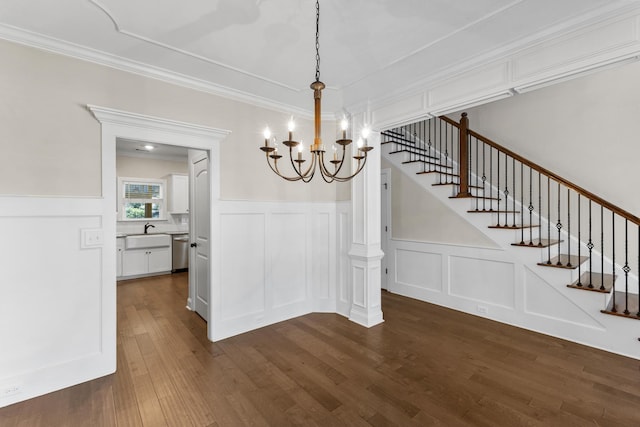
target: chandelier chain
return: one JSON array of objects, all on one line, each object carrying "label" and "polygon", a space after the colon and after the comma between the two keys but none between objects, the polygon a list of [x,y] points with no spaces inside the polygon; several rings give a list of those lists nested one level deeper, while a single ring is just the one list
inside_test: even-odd
[{"label": "chandelier chain", "polygon": [[316,53],[316,65],[315,80],[318,81],[320,80],[320,65],[319,42],[319,15],[320,11],[319,4],[319,0],[317,0],[316,3],[316,37],[315,41]]}]

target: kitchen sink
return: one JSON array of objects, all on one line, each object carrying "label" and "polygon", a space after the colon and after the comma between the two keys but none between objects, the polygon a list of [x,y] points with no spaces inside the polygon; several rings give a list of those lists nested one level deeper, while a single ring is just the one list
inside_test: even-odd
[{"label": "kitchen sink", "polygon": [[142,234],[138,235],[130,235],[125,238],[125,246],[127,249],[146,248],[159,247],[163,247],[170,246],[171,242],[171,236],[167,234]]}]

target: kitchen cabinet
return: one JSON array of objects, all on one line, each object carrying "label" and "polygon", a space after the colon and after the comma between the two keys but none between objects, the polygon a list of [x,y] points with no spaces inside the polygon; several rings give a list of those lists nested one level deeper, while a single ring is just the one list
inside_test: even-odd
[{"label": "kitchen cabinet", "polygon": [[171,272],[171,248],[168,246],[164,247],[149,248],[135,249],[128,249],[122,252],[122,275],[125,277],[143,275],[154,273],[167,272]]},{"label": "kitchen cabinet", "polygon": [[125,247],[125,239],[122,237],[116,239],[116,246],[117,250],[116,255],[116,259],[117,263],[116,264],[117,267],[116,272],[116,276],[120,278],[123,274],[122,262],[123,258],[123,254]]},{"label": "kitchen cabinet", "polygon": [[189,178],[187,175],[171,174],[165,177],[167,184],[167,211],[171,214],[187,214],[189,210]]}]

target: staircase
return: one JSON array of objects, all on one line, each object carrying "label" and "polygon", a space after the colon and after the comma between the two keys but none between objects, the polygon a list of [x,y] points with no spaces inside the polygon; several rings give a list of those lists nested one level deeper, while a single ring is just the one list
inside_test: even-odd
[{"label": "staircase", "polygon": [[[470,129],[467,114],[463,113],[459,122],[442,116],[383,131],[381,137],[384,155],[402,167],[405,173],[414,173],[436,190],[447,189],[449,204],[460,209],[460,202],[465,204],[464,214],[472,224],[485,227],[503,235],[491,234],[491,238],[506,248],[510,246],[516,256],[524,260],[532,270],[544,275],[546,280],[568,288],[577,293],[587,291],[598,303],[603,302],[599,310],[603,315],[610,315],[633,320],[640,320],[640,307],[638,293],[638,279],[640,267],[640,218],[616,206],[611,203]],[[558,273],[544,274],[545,270],[552,269]]]}]

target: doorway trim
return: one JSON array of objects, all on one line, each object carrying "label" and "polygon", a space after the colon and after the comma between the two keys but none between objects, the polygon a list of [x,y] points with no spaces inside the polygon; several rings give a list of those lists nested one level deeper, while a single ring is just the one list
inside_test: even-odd
[{"label": "doorway trim", "polygon": [[[104,248],[115,247],[117,211],[116,182],[116,139],[121,138],[172,145],[209,151],[209,189],[211,206],[210,225],[211,241],[219,241],[215,237],[220,189],[220,142],[228,136],[231,131],[189,123],[87,104],[88,109],[101,124],[101,153],[103,213],[104,222],[103,227],[105,240],[111,242]],[[103,290],[103,298],[101,318],[104,329],[108,330],[113,342],[115,355],[116,335],[116,274],[114,258],[115,251],[104,250],[102,256],[107,288]],[[219,255],[219,249],[212,246],[209,269],[213,271],[213,262]],[[210,289],[214,288],[217,275],[210,275]],[[211,321],[207,324],[209,340],[211,338],[212,326]],[[210,312],[209,319],[214,319]],[[209,304],[210,311],[213,304]]]}]

